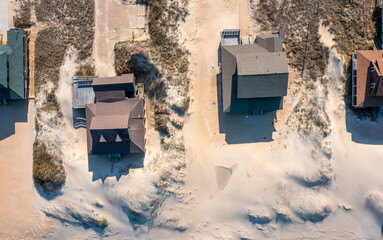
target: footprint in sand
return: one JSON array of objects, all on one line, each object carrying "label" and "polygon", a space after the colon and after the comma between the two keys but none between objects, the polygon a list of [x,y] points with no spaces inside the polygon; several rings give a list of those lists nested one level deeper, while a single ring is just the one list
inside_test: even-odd
[{"label": "footprint in sand", "polygon": [[224,189],[228,183],[231,177],[233,170],[237,167],[237,163],[235,164],[229,168],[221,166],[216,166],[216,174],[217,186],[218,190],[224,190]]}]

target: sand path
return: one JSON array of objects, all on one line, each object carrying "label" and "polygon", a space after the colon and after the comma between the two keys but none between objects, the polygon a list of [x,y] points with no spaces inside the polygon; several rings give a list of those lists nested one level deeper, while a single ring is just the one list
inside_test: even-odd
[{"label": "sand path", "polygon": [[38,239],[53,225],[38,209],[36,200],[37,194],[33,183],[32,172],[32,157],[34,110],[34,102],[20,101],[11,103],[7,106],[0,106],[0,120],[1,124],[0,131],[0,193],[0,239]]},{"label": "sand path", "polygon": [[[191,14],[186,23],[181,29],[186,38],[191,40],[188,46],[192,53],[191,66],[193,73],[193,103],[191,108],[192,114],[187,120],[184,128],[185,140],[188,147],[187,158],[188,164],[186,180],[186,186],[196,191],[196,198],[198,202],[198,206],[188,218],[191,218],[196,225],[211,221],[216,224],[230,215],[242,212],[242,208],[252,198],[243,186],[248,174],[252,174],[260,168],[268,168],[267,163],[263,166],[258,163],[270,158],[269,164],[274,164],[269,150],[270,142],[263,140],[266,135],[272,133],[265,129],[272,127],[272,115],[258,116],[247,116],[242,114],[230,116],[221,116],[218,111],[217,90],[217,76],[219,69],[217,64],[218,50],[221,30],[227,28],[240,28],[242,33],[253,34],[250,30],[250,9],[247,1],[226,1],[214,0],[212,1],[192,1],[190,5]],[[253,191],[261,191],[269,185],[274,183],[273,179],[269,182],[261,180],[257,183],[249,181],[248,186],[253,187]],[[224,171],[215,171],[216,167],[230,168],[237,163],[238,164],[229,175]],[[225,131],[226,135],[220,131],[220,122],[233,123],[231,127],[227,124]],[[262,141],[257,143],[250,143],[254,137],[261,137]],[[225,183],[224,192],[222,192],[221,182]],[[250,168],[252,172],[248,171],[249,165],[254,165]],[[228,211],[223,213],[222,208]]]}]

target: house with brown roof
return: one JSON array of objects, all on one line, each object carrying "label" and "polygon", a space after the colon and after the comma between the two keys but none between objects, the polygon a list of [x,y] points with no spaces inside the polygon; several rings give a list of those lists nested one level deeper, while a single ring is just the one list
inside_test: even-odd
[{"label": "house with brown roof", "polygon": [[222,104],[224,113],[258,113],[262,114],[265,111],[273,111],[282,109],[283,105],[283,97],[287,95],[288,75],[288,68],[286,56],[282,48],[283,36],[282,32],[258,35],[251,40],[249,37],[240,39],[240,34],[239,30],[232,29],[221,32],[221,47],[220,54],[221,68]]},{"label": "house with brown roof", "polygon": [[102,101],[86,105],[86,118],[88,154],[93,155],[109,155],[139,153],[145,153],[145,132],[144,101],[140,98],[128,98],[124,100],[113,102],[102,102]]},{"label": "house with brown roof", "polygon": [[129,154],[136,153],[141,154],[145,153],[145,116],[142,84],[136,84],[135,79],[133,74],[125,74],[121,76],[102,78],[84,77],[80,78],[78,77],[74,78],[73,87],[73,109],[85,109],[86,126],[87,134],[87,146],[89,155],[108,155],[113,159],[115,158],[120,159],[122,154]]},{"label": "house with brown roof", "polygon": [[357,108],[374,107],[383,107],[383,50],[360,50],[355,52],[352,56],[352,106]]}]

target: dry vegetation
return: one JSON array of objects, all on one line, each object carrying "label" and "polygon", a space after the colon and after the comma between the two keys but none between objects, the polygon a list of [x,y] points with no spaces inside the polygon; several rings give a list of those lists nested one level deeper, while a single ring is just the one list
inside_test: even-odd
[{"label": "dry vegetation", "polygon": [[14,25],[17,28],[26,28],[31,26],[32,25],[31,18],[31,4],[30,0],[22,0],[17,4],[19,4],[18,8],[17,8],[15,16],[13,17]]},{"label": "dry vegetation", "polygon": [[256,6],[254,17],[261,26],[262,30],[268,30],[281,29],[285,31],[285,51],[288,58],[288,63],[295,71],[297,76],[291,79],[290,87],[297,100],[295,105],[293,114],[287,119],[287,124],[292,130],[296,130],[301,133],[303,138],[307,141],[313,142],[314,147],[312,157],[320,161],[324,161],[324,165],[328,166],[328,161],[331,157],[331,149],[326,139],[331,130],[330,128],[331,122],[326,110],[326,104],[328,83],[327,79],[323,78],[326,70],[327,61],[329,54],[329,49],[320,42],[319,28],[319,24],[324,14],[323,3],[319,4],[317,0],[305,0],[289,1],[285,0],[280,2],[273,0],[265,0],[259,2]]},{"label": "dry vegetation", "polygon": [[[376,35],[376,27],[374,21],[377,15],[373,13],[377,6],[377,2],[372,0],[357,1],[339,0],[335,1],[303,0],[290,1],[260,0],[256,7],[254,18],[261,24],[262,30],[279,29],[283,29],[286,33],[285,50],[288,57],[289,64],[301,75],[301,79],[297,79],[294,83],[298,88],[307,89],[295,107],[295,117],[299,119],[300,124],[299,128],[306,134],[316,129],[322,131],[325,137],[330,131],[329,129],[330,121],[326,113],[324,101],[317,97],[312,97],[314,93],[322,92],[318,96],[327,96],[328,81],[322,77],[326,68],[329,50],[319,41],[320,37],[318,33],[319,23],[323,20],[323,24],[329,26],[330,31],[334,34],[337,50],[348,62],[354,49],[368,49],[372,48],[373,39]],[[345,96],[347,103],[349,97]]]},{"label": "dry vegetation", "polygon": [[[52,139],[47,132],[40,131],[41,125],[46,124],[53,128],[62,124],[62,114],[55,93],[58,86],[59,74],[59,68],[63,63],[65,55],[69,47],[74,47],[78,52],[80,62],[88,62],[92,52],[93,39],[94,35],[94,0],[66,0],[62,1],[42,0],[35,0],[35,5],[37,21],[42,22],[47,27],[37,33],[35,49],[35,79],[37,115],[36,118],[36,127],[37,133],[34,148],[34,175],[36,182],[43,186],[50,182],[60,183],[53,186],[62,185],[65,181],[65,172],[61,157],[60,149],[56,149],[57,145],[50,143],[58,139]],[[89,63],[83,65],[78,72],[85,73],[95,72]],[[48,174],[42,175],[43,171],[55,173],[48,178]],[[54,188],[46,188],[43,190],[54,191]],[[49,116],[47,120],[46,116],[42,121],[42,115]],[[45,149],[44,153],[40,155],[41,149]],[[53,88],[46,87],[53,84]],[[49,151],[46,149],[49,145]]]},{"label": "dry vegetation", "polygon": [[33,166],[33,176],[37,183],[41,186],[44,191],[53,192],[57,190],[65,181],[65,170],[62,163],[59,159],[52,159],[56,156],[48,153],[46,147],[44,143],[40,144],[34,142],[34,159]]},{"label": "dry vegetation", "polygon": [[[373,45],[373,40],[380,31],[380,21],[379,2],[374,0],[353,1],[345,0],[329,1],[310,0],[306,1],[302,0],[291,1],[285,0],[281,1],[273,0],[260,0],[254,16],[261,25],[263,30],[276,29],[284,29],[286,32],[286,50],[289,60],[289,64],[295,68],[303,77],[307,83],[309,88],[313,87],[311,82],[320,79],[324,72],[329,51],[319,42],[318,27],[321,19],[324,25],[329,26],[330,32],[334,34],[337,50],[345,60],[346,64],[344,76],[347,81],[346,85],[345,102],[350,107],[350,97],[351,89],[349,86],[351,70],[349,66],[352,52],[358,49],[372,49]],[[377,114],[377,109],[369,109],[357,110],[349,108],[361,118],[365,117],[376,118]]]},{"label": "dry vegetation", "polygon": [[[154,114],[155,122],[155,128],[162,134],[161,143],[164,153],[157,160],[162,162],[157,179],[154,184],[158,190],[156,199],[150,203],[150,208],[147,221],[151,228],[163,201],[170,195],[178,196],[182,194],[178,186],[182,186],[185,166],[184,157],[185,148],[183,144],[184,140],[180,130],[183,126],[183,122],[179,120],[187,111],[189,104],[189,96],[188,98],[189,84],[188,70],[189,64],[188,60],[189,52],[178,42],[178,22],[184,20],[187,14],[188,0],[159,0],[148,3],[149,32],[151,40],[143,42],[128,41],[116,44],[115,49],[115,64],[117,73],[120,74],[134,72],[138,82],[143,82],[145,85],[145,90],[150,99]],[[168,91],[173,91],[169,95]],[[178,198],[181,202],[182,197]]]},{"label": "dry vegetation", "polygon": [[[312,142],[314,146],[310,154],[315,163],[320,163],[320,179],[326,179],[325,184],[319,184],[326,187],[332,182],[331,165],[332,149],[327,137],[331,132],[331,123],[326,106],[328,99],[329,81],[325,75],[330,50],[320,41],[319,28],[320,23],[329,27],[329,31],[334,35],[336,49],[348,63],[351,57],[351,53],[356,49],[371,49],[377,26],[373,23],[376,19],[376,2],[371,0],[357,1],[340,0],[334,1],[327,0],[323,1],[315,0],[285,0],[279,1],[273,0],[252,1],[254,17],[264,31],[270,30],[281,29],[285,31],[285,51],[287,55],[289,64],[296,74],[290,79],[290,89],[295,98],[293,112],[285,123],[293,130],[299,131],[305,142]],[[370,110],[362,110],[360,114],[373,116]],[[344,98],[347,105],[350,97],[346,94]]]},{"label": "dry vegetation", "polygon": [[[134,72],[138,81],[144,83],[148,94],[151,100],[155,116],[156,129],[160,131],[170,138],[171,126],[170,122],[172,112],[182,115],[187,111],[189,104],[188,92],[190,79],[187,75],[189,62],[188,61],[188,51],[183,48],[178,42],[178,38],[176,34],[177,26],[177,22],[185,19],[187,13],[186,9],[187,1],[172,1],[161,0],[157,1],[151,1],[149,5],[149,30],[151,41],[141,42],[134,42],[134,41],[118,43],[115,47],[116,64],[116,70],[118,74]],[[168,88],[176,88],[181,99],[175,103],[169,102],[166,92]]]},{"label": "dry vegetation", "polygon": [[81,65],[77,71],[76,70],[75,76],[95,76],[95,69],[94,65],[90,64],[91,63],[88,63]]},{"label": "dry vegetation", "polygon": [[97,220],[96,221],[96,225],[99,227],[104,228],[108,226],[108,223],[107,218],[103,217],[101,217]]}]

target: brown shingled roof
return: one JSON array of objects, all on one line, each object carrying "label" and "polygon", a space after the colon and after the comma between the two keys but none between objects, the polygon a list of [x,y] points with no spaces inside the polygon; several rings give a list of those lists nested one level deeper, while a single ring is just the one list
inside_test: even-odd
[{"label": "brown shingled roof", "polygon": [[[357,84],[356,95],[356,106],[361,107],[376,107],[383,106],[383,82],[380,81],[383,71],[383,50],[361,50],[357,52],[357,79],[356,86]],[[370,85],[372,82],[372,75],[369,70],[370,67],[374,67],[378,76],[376,84],[376,89],[371,90]]]},{"label": "brown shingled roof", "polygon": [[143,99],[139,98],[130,98],[123,101],[111,102],[98,102],[95,104],[86,104],[86,111],[87,139],[88,149],[88,154],[116,154],[139,153],[144,153],[145,149],[144,106]]}]

